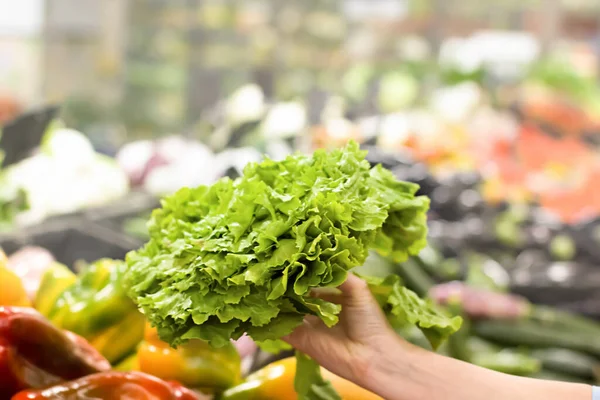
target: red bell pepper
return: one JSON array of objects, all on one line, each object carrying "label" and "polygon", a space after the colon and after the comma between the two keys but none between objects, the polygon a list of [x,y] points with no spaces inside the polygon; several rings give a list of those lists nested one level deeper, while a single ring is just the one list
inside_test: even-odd
[{"label": "red bell pepper", "polygon": [[148,400],[200,400],[200,397],[190,390],[175,382],[166,382],[150,375],[139,372],[105,372],[91,375],[75,380],[44,389],[23,391],[12,397],[12,400],[77,400],[92,399],[115,400],[125,399]]},{"label": "red bell pepper", "polygon": [[58,329],[46,320],[43,316],[33,309],[17,307],[0,307],[0,399],[7,399],[22,389],[46,387],[62,381],[76,379],[86,375],[109,370],[111,365],[84,339],[72,333]]}]

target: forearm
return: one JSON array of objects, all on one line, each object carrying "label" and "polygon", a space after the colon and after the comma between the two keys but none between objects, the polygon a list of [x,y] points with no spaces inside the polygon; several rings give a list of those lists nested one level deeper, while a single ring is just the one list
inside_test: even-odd
[{"label": "forearm", "polygon": [[586,385],[545,381],[512,376],[492,371],[426,351],[401,342],[394,351],[388,349],[381,357],[373,374],[368,375],[361,384],[368,389],[389,400],[521,400],[592,400],[592,388]]}]

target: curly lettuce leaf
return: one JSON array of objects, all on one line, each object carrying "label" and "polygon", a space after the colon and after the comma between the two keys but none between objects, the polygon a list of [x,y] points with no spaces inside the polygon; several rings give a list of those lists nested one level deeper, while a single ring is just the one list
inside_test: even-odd
[{"label": "curly lettuce leaf", "polygon": [[162,201],[162,207],[154,211],[148,227],[151,240],[141,249],[127,255],[127,285],[129,294],[159,333],[161,338],[174,346],[196,337],[218,347],[246,333],[255,340],[273,343],[294,330],[307,314],[319,316],[329,327],[338,322],[339,306],[310,298],[312,288],[339,286],[347,277],[348,271],[364,262],[371,248],[400,263],[420,251],[426,244],[426,214],[430,200],[416,195],[418,185],[396,180],[392,173],[379,166],[372,169],[356,143],[351,142],[346,148],[330,152],[318,151],[311,156],[295,155],[280,161],[267,160],[246,166],[242,176],[235,180],[223,179],[210,186],[183,189]]},{"label": "curly lettuce leaf", "polygon": [[422,299],[414,292],[402,285],[400,277],[396,275],[391,275],[386,278],[380,278],[360,276],[367,282],[372,293],[394,326],[402,326],[408,324],[417,326],[423,333],[430,343],[433,349],[437,349],[448,337],[459,330],[463,321],[459,316],[450,317],[431,301]]},{"label": "curly lettuce leaf", "polygon": [[294,388],[298,396],[298,400],[341,400],[340,396],[333,387],[331,383],[323,378],[319,364],[301,352],[296,351],[296,373],[294,383]]}]

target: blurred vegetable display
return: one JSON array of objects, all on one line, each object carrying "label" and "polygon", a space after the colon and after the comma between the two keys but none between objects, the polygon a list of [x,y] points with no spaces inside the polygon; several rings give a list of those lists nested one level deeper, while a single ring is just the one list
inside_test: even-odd
[{"label": "blurred vegetable display", "polygon": [[126,176],[113,159],[95,152],[90,142],[82,133],[68,129],[57,128],[49,130],[38,153],[0,171],[1,188],[0,199],[0,212],[4,214],[0,221],[14,222],[19,226],[33,225],[53,215],[71,213],[89,207],[101,205],[120,198],[128,193],[129,185]]}]

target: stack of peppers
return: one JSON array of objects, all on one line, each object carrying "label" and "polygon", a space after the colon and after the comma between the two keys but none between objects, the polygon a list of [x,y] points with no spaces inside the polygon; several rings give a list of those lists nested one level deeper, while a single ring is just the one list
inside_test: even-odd
[{"label": "stack of peppers", "polygon": [[[137,399],[200,399],[201,395],[183,388],[177,381],[209,393],[221,392],[241,380],[240,358],[233,345],[215,351],[201,341],[193,341],[174,350],[159,339],[155,330],[145,326],[145,319],[126,295],[122,280],[125,266],[122,261],[104,259],[88,265],[77,276],[64,266],[56,263],[45,271],[33,302],[29,299],[20,279],[7,268],[4,255],[0,260],[0,306],[19,306],[2,308],[3,313],[0,317],[0,399],[38,399],[71,399],[88,398],[119,399],[126,393]],[[93,354],[98,366],[88,369],[65,367],[56,360],[77,361],[79,354]],[[116,367],[110,372],[111,364]]]},{"label": "stack of peppers", "polygon": [[147,374],[131,372],[127,373],[110,371],[110,363],[103,357],[84,339],[73,333],[56,328],[36,311],[30,308],[0,306],[0,398],[16,400],[55,400],[101,398],[107,400],[130,398],[142,400],[198,400],[199,396],[177,383],[166,382]]}]

